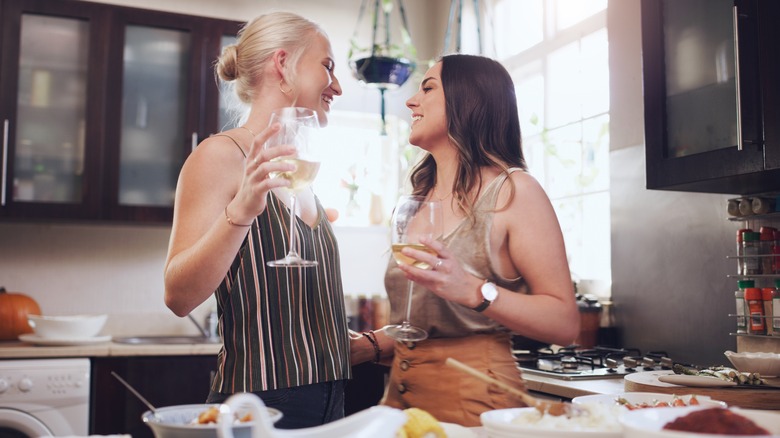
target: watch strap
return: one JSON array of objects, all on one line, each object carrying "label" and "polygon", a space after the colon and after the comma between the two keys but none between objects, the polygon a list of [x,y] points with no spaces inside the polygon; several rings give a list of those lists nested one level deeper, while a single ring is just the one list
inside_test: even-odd
[{"label": "watch strap", "polygon": [[483,298],[483,302],[477,306],[471,309],[477,312],[482,312],[488,308],[492,302],[492,301]]}]

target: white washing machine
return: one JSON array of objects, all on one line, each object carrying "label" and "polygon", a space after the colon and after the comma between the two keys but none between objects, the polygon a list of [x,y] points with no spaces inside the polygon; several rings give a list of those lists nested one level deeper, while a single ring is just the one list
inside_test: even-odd
[{"label": "white washing machine", "polygon": [[0,437],[83,436],[88,436],[90,377],[90,361],[84,357],[74,359],[50,359],[0,360]]}]

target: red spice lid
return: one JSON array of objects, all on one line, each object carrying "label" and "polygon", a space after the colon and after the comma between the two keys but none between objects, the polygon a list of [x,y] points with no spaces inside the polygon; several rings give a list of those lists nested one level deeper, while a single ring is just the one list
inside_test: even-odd
[{"label": "red spice lid", "polygon": [[745,299],[748,300],[763,300],[762,294],[762,290],[759,288],[749,288],[745,289]]},{"label": "red spice lid", "polygon": [[777,229],[773,227],[763,226],[760,229],[760,240],[774,240],[774,236]]},{"label": "red spice lid", "polygon": [[738,242],[742,242],[742,237],[744,232],[752,232],[752,229],[748,228],[744,228],[746,229],[741,229],[737,230],[736,235],[737,240]]},{"label": "red spice lid", "polygon": [[774,288],[763,288],[762,291],[762,297],[764,301],[768,301],[773,299],[775,297],[773,297],[775,290]]}]

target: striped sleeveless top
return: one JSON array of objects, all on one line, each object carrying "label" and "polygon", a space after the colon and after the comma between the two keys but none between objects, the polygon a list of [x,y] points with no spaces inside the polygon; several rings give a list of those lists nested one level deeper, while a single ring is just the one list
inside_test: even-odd
[{"label": "striped sleeveless top", "polygon": [[317,199],[318,221],[312,229],[297,216],[295,225],[300,256],[319,263],[317,267],[295,268],[267,267],[265,262],[285,257],[288,246],[290,212],[286,205],[270,192],[267,207],[253,222],[250,230],[223,281],[215,292],[223,345],[218,355],[217,371],[211,390],[221,393],[252,392],[279,389],[351,378],[349,355],[349,339],[337,242],[323,208]]}]

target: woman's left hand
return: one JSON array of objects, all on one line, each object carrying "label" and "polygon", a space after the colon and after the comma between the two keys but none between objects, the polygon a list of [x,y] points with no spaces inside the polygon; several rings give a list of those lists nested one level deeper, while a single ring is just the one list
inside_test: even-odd
[{"label": "woman's left hand", "polygon": [[[477,283],[479,279],[465,271],[458,260],[441,242],[427,238],[422,238],[419,242],[436,251],[436,255],[410,248],[403,249],[403,253],[408,256],[430,265],[430,269],[424,269],[404,264],[398,265],[408,279],[415,282],[444,299],[470,307],[478,305],[476,291],[478,287]],[[474,282],[474,288],[468,286]]]}]

